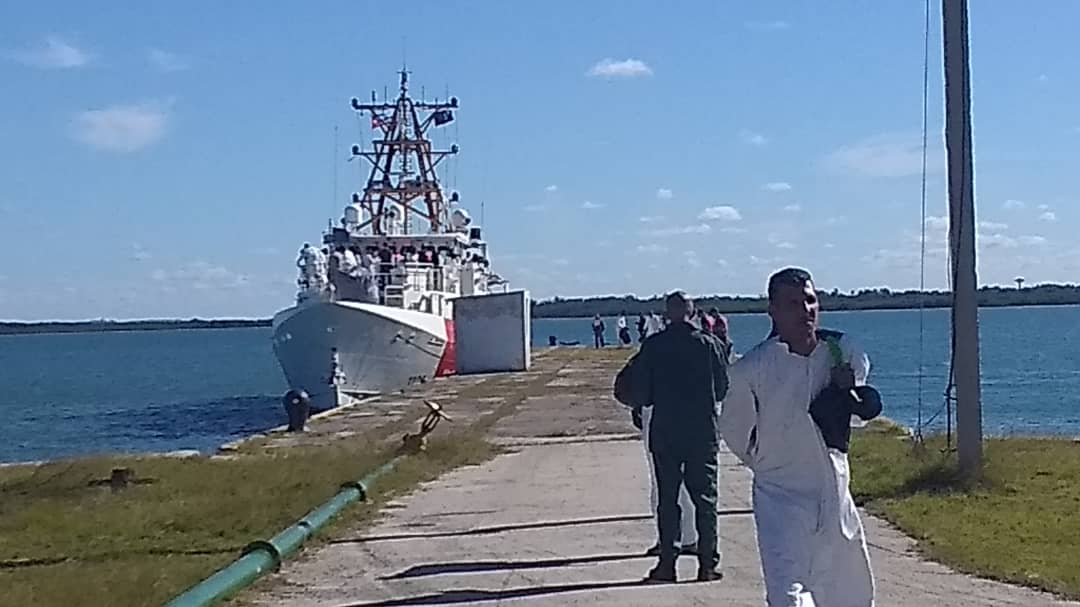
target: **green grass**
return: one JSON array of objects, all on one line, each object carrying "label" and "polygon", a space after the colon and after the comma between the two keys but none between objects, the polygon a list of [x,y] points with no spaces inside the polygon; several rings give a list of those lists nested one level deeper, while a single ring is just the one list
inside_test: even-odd
[{"label": "green grass", "polygon": [[916,449],[894,429],[878,425],[857,434],[852,443],[853,495],[871,511],[882,516],[919,541],[920,550],[928,557],[968,573],[1043,589],[1072,598],[1080,598],[1080,443],[1071,440],[1015,438],[991,439],[984,442],[984,471],[977,478],[963,479],[955,466],[955,454],[943,454],[943,437],[929,437],[923,449]]},{"label": "green grass", "polygon": [[[152,457],[106,458],[55,462],[41,467],[0,468],[0,605],[107,605],[121,607],[161,604],[235,558],[242,547],[253,540],[269,537],[336,493],[342,481],[357,480],[393,455],[387,450],[377,450],[365,441],[341,441],[320,448],[296,448],[227,460]],[[463,432],[432,440],[426,453],[410,458],[373,486],[370,502],[349,509],[331,527],[355,525],[371,518],[382,501],[457,466],[484,461],[494,450],[475,433]],[[112,467],[131,467],[139,478],[155,479],[153,483],[133,486],[113,495],[107,487],[88,487],[90,480],[107,477]]]}]

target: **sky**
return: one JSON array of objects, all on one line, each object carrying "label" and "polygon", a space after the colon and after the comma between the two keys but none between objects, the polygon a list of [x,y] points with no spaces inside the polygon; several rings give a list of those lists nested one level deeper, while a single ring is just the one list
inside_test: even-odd
[{"label": "sky", "polygon": [[[923,6],[910,0],[811,3],[684,1],[659,10],[655,2],[371,2],[267,3],[201,1],[182,3],[5,3],[0,8],[0,253],[0,319],[265,317],[293,303],[296,253],[305,240],[315,242],[365,178],[346,158],[348,145],[373,135],[349,107],[349,98],[393,87],[404,59],[415,93],[461,99],[455,123],[432,132],[439,145],[459,144],[462,153],[440,173],[478,220],[480,203],[495,270],[537,298],[631,293],[648,296],[680,287],[694,294],[760,294],[770,272],[789,263],[809,268],[821,289],[920,286]],[[1080,2],[1044,0],[1036,10],[1016,2],[975,2],[970,17],[980,283],[1069,282],[1080,273],[1080,211],[1074,179],[1080,142],[1080,73],[1075,68]],[[946,211],[940,21],[935,1],[930,46],[925,285],[946,288]]]}]

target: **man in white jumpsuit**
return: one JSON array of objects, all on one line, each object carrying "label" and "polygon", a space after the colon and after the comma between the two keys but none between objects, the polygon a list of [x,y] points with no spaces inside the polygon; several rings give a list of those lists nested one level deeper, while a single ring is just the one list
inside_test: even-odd
[{"label": "man in white jumpsuit", "polygon": [[[849,490],[849,470],[845,444],[843,450],[829,447],[810,412],[810,403],[840,376],[846,376],[847,385],[864,386],[869,370],[869,359],[851,339],[838,333],[818,330],[819,305],[810,274],[803,269],[789,268],[770,276],[768,294],[774,333],[729,368],[729,388],[722,407],[718,430],[731,450],[754,474],[752,497],[768,607],[873,607],[875,587],[861,521]],[[841,358],[843,365],[834,369],[834,359]],[[844,428],[851,416],[845,413]]]}]

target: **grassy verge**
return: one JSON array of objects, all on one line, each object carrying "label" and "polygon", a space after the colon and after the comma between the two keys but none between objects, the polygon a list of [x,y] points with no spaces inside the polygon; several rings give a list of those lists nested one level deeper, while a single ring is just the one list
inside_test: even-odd
[{"label": "grassy verge", "polygon": [[956,569],[981,576],[1043,589],[1072,598],[1080,598],[1080,443],[1071,440],[1012,438],[986,440],[984,448],[985,468],[981,477],[964,481],[957,472],[954,455],[943,455],[944,440],[940,437],[928,438],[925,449],[917,450],[894,429],[879,425],[858,434],[852,443],[853,493],[869,510],[888,519],[906,533],[917,539],[924,554]]},{"label": "grassy verge", "polygon": [[[225,460],[150,457],[110,458],[63,461],[37,467],[0,469],[0,583],[2,604],[46,607],[89,604],[122,607],[161,604],[233,559],[248,541],[269,537],[333,495],[344,481],[358,479],[393,455],[370,441],[344,441],[316,448],[294,448]],[[458,466],[480,462],[491,456],[494,450],[476,432],[464,431],[432,440],[427,453],[412,457],[373,487],[372,502],[350,508],[336,525],[353,524],[372,517],[381,501]],[[91,480],[107,477],[113,467],[133,468],[137,477],[155,480],[112,494],[107,487],[88,486]]]}]

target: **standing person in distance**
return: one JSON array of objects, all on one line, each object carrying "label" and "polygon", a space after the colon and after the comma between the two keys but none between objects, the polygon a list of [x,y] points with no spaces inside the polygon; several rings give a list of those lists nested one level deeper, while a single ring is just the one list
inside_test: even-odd
[{"label": "standing person in distance", "polygon": [[605,325],[599,314],[596,314],[593,319],[592,326],[594,337],[594,347],[598,349],[605,346],[604,334],[605,330]]},{"label": "standing person in distance", "polygon": [[680,551],[681,509],[678,502],[680,486],[685,485],[694,504],[697,535],[698,581],[720,580],[716,505],[717,501],[718,407],[727,390],[726,362],[716,338],[692,326],[693,305],[684,293],[677,291],[666,297],[666,311],[671,323],[665,330],[647,338],[638,352],[620,372],[615,381],[615,398],[632,407],[653,407],[649,439],[658,488],[657,513],[660,543],[659,561],[645,579],[649,582],[676,582],[676,561]]},{"label": "standing person in distance", "polygon": [[770,277],[768,285],[768,311],[774,325],[770,336],[730,366],[730,386],[720,417],[720,432],[732,452],[753,471],[752,499],[768,607],[873,607],[875,588],[862,525],[849,489],[847,443],[853,416],[866,420],[880,413],[880,395],[866,384],[870,360],[853,340],[840,332],[818,330],[819,301],[809,272],[798,268],[785,268]]}]

